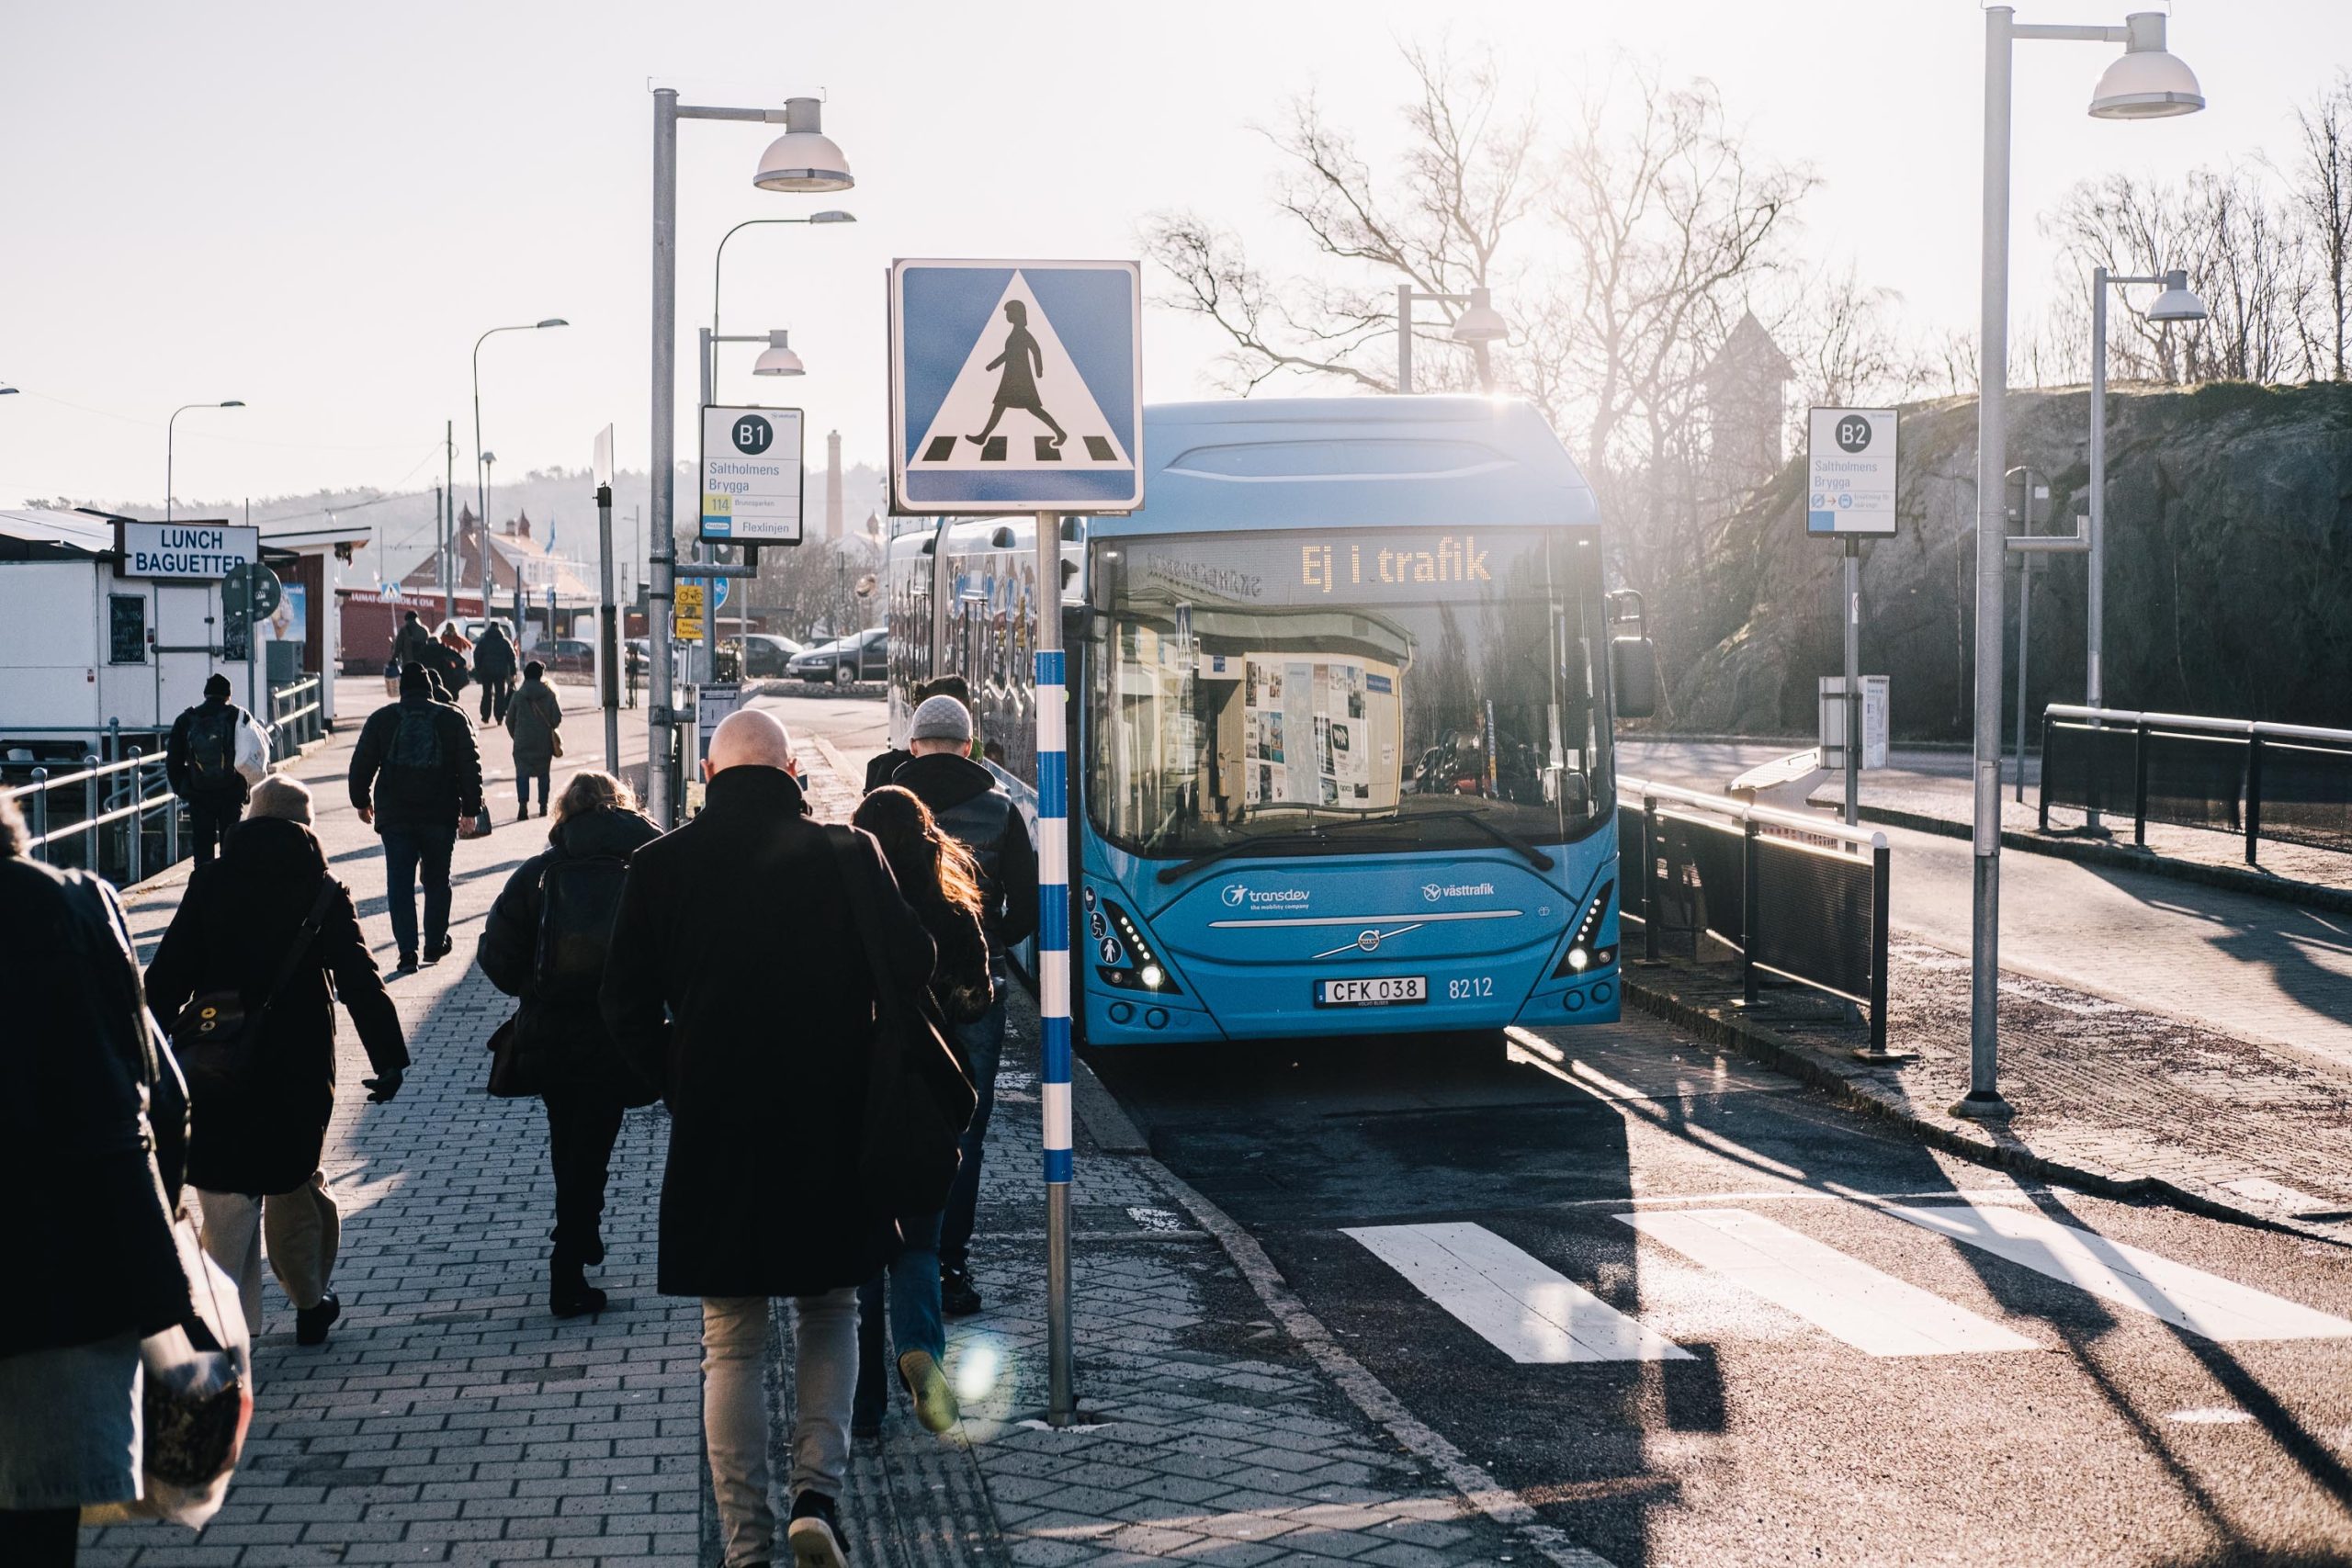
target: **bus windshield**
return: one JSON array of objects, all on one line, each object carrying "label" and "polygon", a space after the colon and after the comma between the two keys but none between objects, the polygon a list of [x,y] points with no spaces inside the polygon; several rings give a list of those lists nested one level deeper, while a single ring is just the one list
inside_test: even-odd
[{"label": "bus windshield", "polygon": [[1095,829],[1124,850],[1151,857],[1381,852],[1567,843],[1612,810],[1600,552],[1594,529],[1468,526],[1124,537],[1095,545],[1088,805]]}]

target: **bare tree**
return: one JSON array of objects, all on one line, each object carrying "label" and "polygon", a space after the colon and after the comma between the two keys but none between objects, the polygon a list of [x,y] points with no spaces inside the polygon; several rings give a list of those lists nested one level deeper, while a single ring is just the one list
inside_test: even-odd
[{"label": "bare tree", "polygon": [[2347,335],[2352,333],[2352,73],[2339,67],[2335,79],[2294,113],[2299,139],[2287,175],[2289,206],[2299,221],[2302,242],[2315,276],[2302,314],[2314,378],[2324,372],[2335,380],[2346,379]]}]

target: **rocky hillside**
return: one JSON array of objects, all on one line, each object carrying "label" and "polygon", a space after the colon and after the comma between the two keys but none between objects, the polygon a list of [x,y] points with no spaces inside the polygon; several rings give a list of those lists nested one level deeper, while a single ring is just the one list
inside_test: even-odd
[{"label": "rocky hillside", "polygon": [[[2105,695],[2110,706],[2254,717],[2352,728],[2352,386],[2330,383],[2281,389],[2225,382],[2186,391],[2116,391],[2109,399]],[[1718,560],[1753,563],[1715,626],[1659,626],[1672,702],[1660,725],[1685,732],[1811,733],[1818,676],[1838,672],[1841,656],[1837,608],[1839,547],[1804,535],[1802,454],[1727,521]],[[1864,544],[1861,660],[1865,672],[1890,674],[1895,733],[1910,739],[1965,739],[1973,626],[1975,400],[1958,398],[1903,408],[1900,534]],[[2042,532],[2071,532],[2087,484],[2087,390],[2012,392],[2008,461],[2046,473],[2052,491]],[[2083,700],[2086,557],[2058,556],[2035,570],[2029,705]],[[2007,576],[2005,682],[2014,697],[2018,570]]]}]

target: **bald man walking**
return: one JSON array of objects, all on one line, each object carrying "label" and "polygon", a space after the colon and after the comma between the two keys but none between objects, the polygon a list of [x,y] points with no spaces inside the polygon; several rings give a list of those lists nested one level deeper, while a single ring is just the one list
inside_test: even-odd
[{"label": "bald man walking", "polygon": [[[876,989],[840,860],[803,798],[790,734],[767,712],[742,709],[721,721],[705,762],[706,808],[684,827],[634,852],[616,917],[601,1006],[614,1037],[650,1080],[663,1084],[673,1125],[660,1211],[659,1291],[703,1299],[704,1430],[729,1568],[776,1562],[762,1369],[769,1348],[769,1298],[791,1299],[796,1356],[788,1555],[801,1568],[838,1568],[844,1562],[834,1508],[845,1477],[857,1359],[855,1287],[884,1262],[894,1237],[857,1187],[857,1155]],[[900,898],[872,840],[859,835],[882,911],[883,970],[917,989],[927,982],[934,956],[931,938]]]}]

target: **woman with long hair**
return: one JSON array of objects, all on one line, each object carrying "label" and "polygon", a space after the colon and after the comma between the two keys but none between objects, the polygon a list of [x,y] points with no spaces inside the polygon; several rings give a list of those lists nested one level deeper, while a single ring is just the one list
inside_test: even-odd
[{"label": "woman with long hair", "polygon": [[603,1309],[606,1294],[585,1282],[584,1269],[605,1260],[601,1226],[610,1158],[627,1109],[650,1103],[658,1092],[626,1062],[598,1011],[598,991],[628,861],[637,849],[661,836],[626,782],[600,770],[584,770],[573,776],[553,807],[548,848],[514,871],[492,907],[478,943],[478,963],[495,987],[521,1001],[514,1021],[522,1082],[543,1100],[548,1119],[556,1213],[550,1261],[549,1306],[556,1317],[571,1317]]},{"label": "woman with long hair", "polygon": [[[866,795],[853,816],[853,824],[875,836],[905,898],[936,943],[938,956],[930,985],[942,1016],[953,1026],[987,1013],[994,1000],[986,939],[980,921],[981,894],[978,865],[967,848],[942,830],[923,801],[903,788],[887,785]],[[900,1221],[903,1248],[888,1268],[889,1337],[898,1348],[897,1367],[922,1426],[942,1434],[960,1418],[943,1369],[945,1346],[937,1250],[940,1214]],[[888,1396],[883,1366],[884,1276],[877,1276],[860,1289],[860,1374],[851,1425],[854,1436],[876,1436]]]}]

